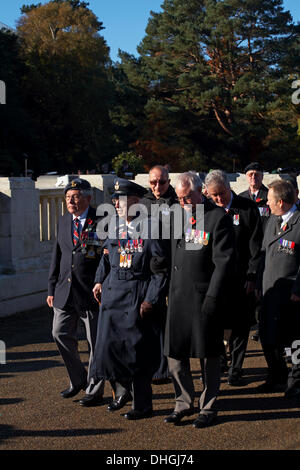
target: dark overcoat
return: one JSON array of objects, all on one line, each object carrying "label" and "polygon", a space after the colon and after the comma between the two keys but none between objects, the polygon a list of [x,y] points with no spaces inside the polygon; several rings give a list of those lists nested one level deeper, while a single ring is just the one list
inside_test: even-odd
[{"label": "dark overcoat", "polygon": [[231,284],[231,309],[225,324],[226,328],[239,327],[248,327],[256,323],[255,314],[255,308],[256,302],[254,292],[247,295],[245,289],[246,280],[255,282],[260,262],[261,250],[263,235],[261,219],[258,209],[254,201],[247,199],[232,192],[233,196],[229,212],[230,216],[232,217],[235,237],[236,273],[235,278]]},{"label": "dark overcoat", "polygon": [[57,238],[53,248],[48,280],[48,296],[54,296],[54,307],[55,307],[63,310],[71,293],[74,303],[82,310],[98,310],[98,305],[93,296],[92,290],[94,285],[94,278],[101,257],[100,250],[100,246],[87,244],[83,251],[83,240],[87,234],[89,241],[91,238],[91,234],[95,234],[97,221],[95,208],[90,207],[88,213],[85,224],[81,233],[81,242],[74,247],[72,237],[72,215],[68,212],[59,218],[57,229]]},{"label": "dark overcoat", "polygon": [[[258,192],[257,197],[255,201],[256,204],[260,213],[263,231],[264,233],[271,214],[269,207],[267,204],[268,188],[264,185],[262,183],[262,185]],[[252,200],[250,191],[249,189],[245,191],[244,191],[238,195],[248,199]]]},{"label": "dark overcoat", "polygon": [[226,294],[227,281],[232,277],[234,268],[234,237],[232,221],[225,211],[205,199],[204,204],[204,231],[210,234],[208,244],[200,246],[200,249],[194,250],[187,249],[184,233],[180,240],[172,239],[172,259],[165,341],[165,355],[178,359],[193,357],[201,358],[220,355],[223,350],[223,321],[222,317],[225,313],[222,303]]},{"label": "dark overcoat", "polygon": [[[299,271],[300,263],[300,210],[296,210],[293,215],[288,221],[285,229],[279,229],[276,216],[271,216],[264,238],[263,243],[262,284],[263,300],[260,315],[260,331],[261,341],[265,344],[284,344],[290,347],[292,339],[300,339],[300,307],[299,303],[290,301],[291,294],[295,294],[300,297],[300,275]],[[287,242],[294,243],[290,249]]]},{"label": "dark overcoat", "polygon": [[152,376],[159,365],[160,359],[159,327],[156,322],[155,315],[160,313],[153,311],[151,318],[143,319],[140,315],[141,302],[146,301],[155,306],[159,305],[166,293],[166,274],[158,271],[154,274],[149,265],[156,260],[162,261],[164,254],[160,240],[138,238],[138,242],[142,244],[143,252],[137,252],[132,255],[132,263],[130,267],[120,267],[119,243],[127,243],[130,237],[122,240],[114,239],[108,239],[103,246],[108,249],[109,254],[102,257],[96,274],[95,283],[102,283],[102,292],[100,313],[94,359],[91,372],[92,376],[98,378],[104,377],[111,380],[129,380],[138,375],[143,376]]}]

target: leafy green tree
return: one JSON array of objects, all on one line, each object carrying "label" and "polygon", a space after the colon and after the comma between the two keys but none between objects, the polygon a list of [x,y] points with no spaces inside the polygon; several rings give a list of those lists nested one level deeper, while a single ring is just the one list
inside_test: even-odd
[{"label": "leafy green tree", "polygon": [[[280,148],[296,149],[297,124],[291,102],[291,91],[286,68],[291,67],[293,71],[299,70],[299,55],[295,54],[300,26],[294,25],[290,13],[283,10],[282,0],[179,0],[164,0],[161,13],[151,12],[145,37],[138,48],[140,59],[136,61],[126,54],[121,54],[122,64],[132,85],[144,90],[148,98],[145,110],[150,122],[158,111],[166,126],[171,122],[173,130],[168,139],[170,146],[183,148],[178,155],[178,168],[183,169],[182,164],[189,166],[189,155],[192,162],[198,161],[206,170],[217,165],[232,171],[233,161],[241,168],[250,160],[260,159],[272,167],[275,152],[275,160],[280,157]],[[182,151],[186,156],[181,158]],[[184,116],[184,124],[180,116]]]},{"label": "leafy green tree", "polygon": [[21,41],[21,54],[26,64],[27,70],[23,77],[23,84],[26,103],[37,129],[37,138],[43,150],[39,171],[56,170],[60,172],[70,172],[79,169],[92,169],[111,154],[111,128],[108,111],[110,91],[107,74],[107,69],[110,64],[108,48],[100,32],[103,28],[102,24],[84,2],[65,0],[53,0],[45,4],[34,7],[23,8],[23,14],[18,23],[18,31]]},{"label": "leafy green tree", "polygon": [[5,83],[6,93],[6,104],[0,106],[0,176],[7,176],[13,175],[18,176],[24,171],[24,162],[23,153],[31,153],[33,142],[32,136],[34,132],[32,123],[29,115],[25,108],[21,78],[24,72],[25,68],[24,64],[19,56],[19,46],[18,37],[13,33],[3,29],[0,33],[0,79]]},{"label": "leafy green tree", "polygon": [[133,152],[129,151],[124,151],[112,160],[112,166],[117,175],[121,177],[125,177],[127,173],[131,173],[134,175],[144,171],[144,164],[143,159],[141,155],[137,155]]}]

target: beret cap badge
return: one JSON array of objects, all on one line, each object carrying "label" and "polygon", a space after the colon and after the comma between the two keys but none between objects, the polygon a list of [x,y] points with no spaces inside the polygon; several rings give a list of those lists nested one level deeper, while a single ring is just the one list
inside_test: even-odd
[{"label": "beret cap badge", "polygon": [[119,189],[119,183],[120,182],[116,181],[115,186],[116,187],[114,187],[117,192]]}]

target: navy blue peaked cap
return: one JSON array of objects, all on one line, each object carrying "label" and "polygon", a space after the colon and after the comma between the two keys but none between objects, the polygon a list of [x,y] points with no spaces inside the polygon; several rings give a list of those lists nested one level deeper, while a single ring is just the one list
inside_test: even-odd
[{"label": "navy blue peaked cap", "polygon": [[126,179],[121,178],[117,178],[114,180],[114,184],[112,198],[116,198],[120,196],[128,196],[132,195],[137,196],[142,198],[148,191],[145,188],[138,184]]}]

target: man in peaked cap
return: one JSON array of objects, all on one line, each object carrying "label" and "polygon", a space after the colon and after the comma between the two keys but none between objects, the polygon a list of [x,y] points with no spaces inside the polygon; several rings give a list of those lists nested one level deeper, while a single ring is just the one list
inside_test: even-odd
[{"label": "man in peaked cap", "polygon": [[78,394],[81,389],[86,390],[86,396],[81,399],[79,403],[84,406],[98,405],[102,400],[104,385],[104,380],[100,379],[96,382],[89,379],[89,374],[81,361],[78,351],[77,326],[80,318],[84,323],[90,350],[89,365],[94,354],[99,308],[92,292],[95,274],[101,255],[101,243],[96,235],[96,210],[90,207],[91,195],[91,187],[89,182],[83,179],[77,178],[66,185],[64,189],[67,212],[59,219],[57,227],[57,237],[53,249],[48,281],[48,292],[47,303],[54,311],[53,326],[52,333],[67,369],[70,380],[70,387],[60,393],[63,398],[71,398]]},{"label": "man in peaked cap", "polygon": [[[127,180],[116,178],[112,198],[117,214],[115,218],[115,238],[108,238],[103,246],[109,252],[102,257],[95,278],[94,295],[101,298],[100,319],[97,335],[96,352],[92,366],[92,375],[96,381],[104,377],[115,384],[115,398],[107,409],[112,412],[121,409],[132,398],[132,409],[124,415],[129,421],[149,417],[152,413],[152,397],[151,380],[160,360],[159,330],[156,325],[155,318],[159,313],[156,308],[165,292],[166,274],[163,266],[164,254],[160,240],[147,237],[152,231],[143,230],[149,226],[152,220],[146,215],[141,218],[130,214],[130,210],[134,204],[138,204],[146,191],[142,186]],[[137,233],[136,220],[142,229]]]}]

